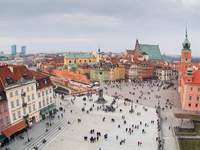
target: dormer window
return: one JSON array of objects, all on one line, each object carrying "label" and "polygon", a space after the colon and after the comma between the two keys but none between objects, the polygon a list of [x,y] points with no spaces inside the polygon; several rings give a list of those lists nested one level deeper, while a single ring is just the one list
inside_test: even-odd
[{"label": "dormer window", "polygon": [[10,84],[14,84],[15,83],[13,79],[10,77],[6,77],[6,79],[5,79],[7,84],[10,85]]}]

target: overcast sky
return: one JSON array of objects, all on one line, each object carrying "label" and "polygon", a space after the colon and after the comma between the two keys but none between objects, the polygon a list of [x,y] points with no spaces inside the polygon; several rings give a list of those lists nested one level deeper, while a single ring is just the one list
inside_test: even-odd
[{"label": "overcast sky", "polygon": [[186,21],[188,25],[188,33],[193,55],[197,55],[200,56],[200,1],[198,0],[0,0],[0,50],[10,54],[10,46],[13,44],[17,44],[19,50],[21,45],[26,45],[28,53],[43,52],[55,52],[88,50],[89,51],[97,49],[99,47],[104,51],[124,51],[125,49],[134,47],[136,38],[138,38],[140,43],[153,44],[159,44],[162,53],[171,54],[180,54],[184,38]]}]

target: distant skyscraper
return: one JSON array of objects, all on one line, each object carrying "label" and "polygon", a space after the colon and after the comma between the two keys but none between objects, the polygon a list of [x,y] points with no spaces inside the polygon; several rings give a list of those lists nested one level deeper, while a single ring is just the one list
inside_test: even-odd
[{"label": "distant skyscraper", "polygon": [[15,56],[17,53],[17,49],[16,45],[12,45],[11,48],[11,55]]},{"label": "distant skyscraper", "polygon": [[25,55],[26,53],[26,46],[21,46],[21,55]]}]

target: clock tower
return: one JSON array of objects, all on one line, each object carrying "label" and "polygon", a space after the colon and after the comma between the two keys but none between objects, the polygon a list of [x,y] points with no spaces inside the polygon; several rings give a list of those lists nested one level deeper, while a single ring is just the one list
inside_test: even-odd
[{"label": "clock tower", "polygon": [[183,45],[182,51],[181,54],[181,63],[184,64],[190,64],[191,62],[191,51],[190,47],[191,45],[188,39],[187,28],[186,26],[185,40],[182,45]]}]

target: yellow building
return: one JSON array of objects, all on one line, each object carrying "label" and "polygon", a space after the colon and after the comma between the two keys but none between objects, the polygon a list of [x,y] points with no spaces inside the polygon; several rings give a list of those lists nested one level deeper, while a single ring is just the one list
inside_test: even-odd
[{"label": "yellow building", "polygon": [[64,64],[67,65],[71,64],[75,64],[79,65],[77,64],[89,63],[93,63],[97,62],[97,60],[95,56],[91,53],[69,53],[65,55],[64,60]]},{"label": "yellow building", "polygon": [[94,81],[99,81],[100,79],[104,81],[109,81],[124,80],[125,78],[125,67],[122,65],[118,64],[114,65],[110,64],[103,64],[100,70],[99,67],[92,68],[90,71],[90,79]]},{"label": "yellow building", "polygon": [[123,65],[117,64],[117,66],[116,66],[110,70],[110,80],[113,81],[117,80],[121,80],[125,79],[125,67]]}]

